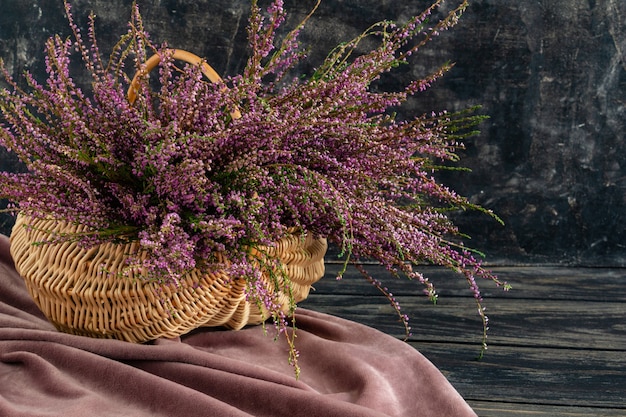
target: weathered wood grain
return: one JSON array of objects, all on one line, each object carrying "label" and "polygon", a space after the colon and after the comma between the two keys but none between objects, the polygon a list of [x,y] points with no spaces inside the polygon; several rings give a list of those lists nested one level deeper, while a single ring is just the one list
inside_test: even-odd
[{"label": "weathered wood grain", "polygon": [[[567,348],[615,350],[626,351],[626,303],[579,301],[575,303],[556,300],[511,300],[493,299],[485,303],[490,319],[490,343],[513,346],[557,347]],[[451,298],[441,300],[436,306],[421,297],[408,297],[398,296],[403,313],[409,315],[413,334],[409,340],[426,342],[445,341],[455,343],[480,343],[482,325],[477,313],[473,299]],[[398,317],[383,297],[313,294],[304,302],[300,303],[301,307],[322,311],[368,325],[396,337],[403,337],[404,328],[399,322]]]},{"label": "weathered wood grain", "polygon": [[600,417],[624,417],[626,414],[624,407],[619,409],[599,407],[585,407],[559,406],[528,404],[521,404],[502,402],[467,401],[480,417]]},{"label": "weathered wood grain", "polygon": [[433,362],[468,401],[497,402],[519,404],[519,409],[525,409],[521,404],[592,407],[620,407],[626,413],[626,356],[624,352],[524,347],[492,346],[481,361],[474,360],[465,345],[434,343],[412,343],[418,350]]},{"label": "weathered wood grain", "polygon": [[[495,275],[512,285],[513,290],[505,292],[488,281],[478,281],[484,297],[489,298],[495,297],[502,298],[582,300],[607,301],[626,301],[626,268],[587,268],[527,266],[523,267],[495,267],[491,268]],[[371,286],[353,266],[348,268],[343,279],[339,281],[335,280],[336,274],[343,268],[340,264],[326,262],[326,276],[315,285],[316,293],[351,294],[379,294],[377,290]],[[467,284],[463,277],[452,271],[439,267],[424,266],[415,268],[433,282],[441,296],[470,296]],[[382,281],[396,295],[421,294],[423,287],[417,282],[395,278],[380,265],[365,265],[368,272],[377,279]]]}]

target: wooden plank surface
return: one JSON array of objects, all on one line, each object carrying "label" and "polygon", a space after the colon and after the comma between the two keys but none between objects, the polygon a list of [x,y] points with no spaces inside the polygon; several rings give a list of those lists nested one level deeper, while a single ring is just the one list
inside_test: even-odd
[{"label": "wooden plank surface", "polygon": [[[553,347],[626,351],[626,303],[609,303],[582,301],[574,303],[566,301],[514,300],[491,299],[485,302],[490,319],[489,343],[516,346]],[[435,342],[443,340],[453,343],[479,343],[483,328],[473,300],[459,298],[442,300],[436,305],[429,304],[423,297],[397,296],[403,312],[409,315],[412,329],[411,341]],[[363,323],[399,338],[403,337],[404,329],[394,311],[384,298],[343,295],[329,295],[313,294],[307,302],[299,303],[301,307],[314,309]]]},{"label": "wooden plank surface", "polygon": [[587,407],[621,407],[626,411],[625,397],[626,391],[626,371],[624,367],[624,352],[604,351],[595,351],[525,347],[493,346],[481,361],[475,361],[465,345],[439,344],[411,344],[436,365],[467,400],[487,402],[496,400],[502,402],[521,404],[561,405]]},{"label": "wooden plank surface", "polygon": [[468,401],[468,403],[480,417],[623,417],[626,415],[623,408],[618,409],[612,408],[580,407],[568,406],[557,406],[538,404],[523,404],[492,402]]},{"label": "wooden plank surface", "polygon": [[[481,361],[475,360],[480,347],[481,323],[465,281],[452,272],[436,267],[423,268],[423,272],[439,287],[440,300],[434,307],[421,293],[422,289],[418,283],[395,279],[378,266],[368,264],[368,270],[395,294],[405,313],[411,317],[412,335],[407,341],[433,362],[444,374],[481,416],[626,416],[626,270],[602,268],[518,267],[499,267],[494,269],[499,276],[512,284],[514,289],[506,294],[485,282],[482,287],[490,323],[489,349]],[[315,290],[300,306],[339,316],[365,324],[397,337],[403,337],[403,328],[387,300],[352,268],[347,271],[343,280],[337,282],[333,279],[341,265],[327,264],[327,277],[315,285]]]},{"label": "wooden plank surface", "polygon": [[[487,298],[550,299],[608,301],[626,301],[626,269],[614,268],[526,267],[495,267],[491,269],[496,275],[513,286],[513,291],[503,292],[487,281],[479,282],[483,295]],[[329,294],[351,294],[374,295],[379,294],[376,289],[367,284],[359,272],[352,267],[347,269],[344,279],[337,281],[335,277],[341,267],[338,263],[326,263],[326,276],[315,285],[316,293]],[[465,297],[469,295],[466,281],[459,275],[446,269],[437,267],[422,267],[417,269],[435,284],[442,298],[446,296],[460,296]],[[374,276],[385,283],[396,295],[418,295],[422,288],[419,283],[393,277],[378,265],[366,265],[366,269]]]}]

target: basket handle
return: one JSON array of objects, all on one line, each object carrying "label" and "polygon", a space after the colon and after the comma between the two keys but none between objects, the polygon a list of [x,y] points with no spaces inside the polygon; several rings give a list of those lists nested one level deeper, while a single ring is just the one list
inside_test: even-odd
[{"label": "basket handle", "polygon": [[[188,63],[194,65],[200,65],[202,73],[213,83],[218,83],[222,81],[222,79],[218,73],[204,60],[198,56],[185,50],[175,49],[167,49],[166,51],[172,53],[172,58],[187,62]],[[161,56],[158,54],[154,54],[146,61],[143,68],[135,74],[127,91],[127,99],[132,104],[136,101],[140,79],[145,76],[157,66],[161,61]],[[241,117],[240,111],[236,108],[230,113],[234,120]]]}]

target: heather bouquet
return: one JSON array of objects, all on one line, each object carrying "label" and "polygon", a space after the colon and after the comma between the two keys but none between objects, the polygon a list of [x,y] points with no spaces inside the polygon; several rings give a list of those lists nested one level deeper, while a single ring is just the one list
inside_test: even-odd
[{"label": "heather bouquet", "polygon": [[[481,119],[471,112],[422,114],[410,120],[396,120],[393,110],[412,96],[418,95],[451,67],[450,63],[394,92],[381,92],[372,87],[383,74],[404,63],[437,34],[453,26],[468,4],[464,1],[437,22],[428,19],[444,0],[440,0],[402,26],[386,21],[372,26],[356,39],[337,46],[314,72],[305,76],[293,72],[305,55],[298,43],[298,35],[307,19],[280,40],[275,35],[286,15],[280,0],[274,0],[263,10],[253,0],[248,29],[249,57],[243,73],[209,81],[204,77],[202,65],[181,65],[167,45],[154,45],[144,27],[136,4],[127,31],[106,59],[97,45],[93,15],[86,36],[77,27],[66,3],[73,38],[52,37],[46,45],[47,80],[42,84],[27,72],[25,89],[1,67],[8,87],[0,92],[2,119],[0,143],[25,162],[27,173],[0,173],[0,196],[14,202],[8,209],[32,219],[50,219],[81,226],[75,233],[59,233],[51,228],[40,245],[71,241],[85,247],[108,243],[136,242],[148,256],[129,258],[126,271],[140,270],[142,279],[159,282],[163,287],[176,286],[189,270],[226,267],[233,278],[245,279],[247,296],[271,315],[282,333],[295,305],[285,311],[260,278],[265,268],[280,276],[280,268],[258,260],[259,248],[269,248],[287,232],[324,238],[337,247],[346,265],[356,264],[370,281],[377,283],[361,265],[374,259],[394,273],[422,283],[425,293],[435,301],[435,286],[415,268],[423,263],[447,266],[463,275],[476,300],[486,333],[487,323],[476,278],[485,278],[501,285],[460,242],[462,236],[446,214],[453,209],[481,209],[438,182],[432,173],[446,161],[456,161],[456,150]],[[89,86],[79,86],[70,70],[74,61],[81,59],[92,80]],[[159,69],[150,78],[144,63],[155,53],[160,59]],[[378,42],[367,52],[358,49],[365,38]],[[391,296],[387,295],[408,327],[407,320]],[[276,280],[275,284],[289,288],[289,280]]]}]

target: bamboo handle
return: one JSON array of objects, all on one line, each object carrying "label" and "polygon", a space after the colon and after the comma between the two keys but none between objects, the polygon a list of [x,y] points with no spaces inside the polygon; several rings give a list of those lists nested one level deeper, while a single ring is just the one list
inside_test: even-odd
[{"label": "bamboo handle", "polygon": [[[166,50],[172,53],[172,58],[187,62],[193,65],[201,65],[201,71],[211,82],[218,83],[223,80],[220,76],[208,63],[198,56],[185,50],[175,49]],[[161,56],[157,54],[153,54],[144,64],[144,68],[136,73],[132,80],[127,92],[127,99],[132,105],[136,100],[139,87],[139,82],[141,78],[145,76],[157,66],[161,61]],[[231,113],[231,116],[235,119],[240,118],[241,114],[236,107]]]}]

